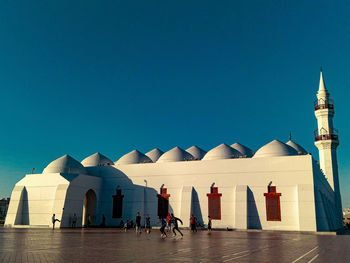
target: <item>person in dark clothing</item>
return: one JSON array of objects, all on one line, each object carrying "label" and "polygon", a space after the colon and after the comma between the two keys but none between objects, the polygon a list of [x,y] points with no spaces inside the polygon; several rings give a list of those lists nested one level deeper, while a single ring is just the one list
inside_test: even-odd
[{"label": "person in dark clothing", "polygon": [[136,221],[136,234],[141,234],[141,217],[139,212],[138,211],[136,218],[135,223]]},{"label": "person in dark clothing", "polygon": [[197,232],[196,223],[197,225],[196,218],[197,217],[194,217],[193,213],[190,219],[191,231],[193,232]]},{"label": "person in dark clothing", "polygon": [[72,228],[75,228],[76,226],[77,221],[77,217],[75,213],[74,213],[72,221]]},{"label": "person in dark clothing", "polygon": [[57,220],[54,213],[52,217],[53,231],[55,228],[55,223],[57,222],[61,222],[58,218]]},{"label": "person in dark clothing", "polygon": [[174,216],[173,212],[171,215],[171,220],[173,227],[173,235],[174,233],[173,237],[177,236],[176,235],[175,229],[176,230],[181,234],[182,238],[183,236],[183,235],[181,231],[179,230],[178,225],[178,221],[182,222],[181,223],[182,226],[183,224],[182,220]]},{"label": "person in dark clothing", "polygon": [[106,227],[105,226],[106,219],[104,214],[102,214],[102,221],[100,226],[102,227]]},{"label": "person in dark clothing", "polygon": [[165,232],[165,228],[167,225],[167,223],[165,219],[163,218],[160,219],[161,225],[160,229],[161,235],[162,238],[168,237],[167,236]]},{"label": "person in dark clothing", "polygon": [[211,232],[212,228],[212,220],[210,216],[208,216],[208,232]]},{"label": "person in dark clothing", "polygon": [[146,233],[149,234],[150,234],[151,230],[151,223],[149,214],[147,214],[146,219]]}]

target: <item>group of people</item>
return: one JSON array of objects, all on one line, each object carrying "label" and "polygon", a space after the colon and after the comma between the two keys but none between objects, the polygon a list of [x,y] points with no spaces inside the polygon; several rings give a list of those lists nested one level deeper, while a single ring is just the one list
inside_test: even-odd
[{"label": "group of people", "polygon": [[[73,217],[70,219],[72,219],[71,223],[71,227],[74,228],[76,228],[77,224],[77,218],[78,220],[76,213],[74,213]],[[55,228],[55,223],[58,222],[62,222],[58,219],[57,219],[55,214],[53,214],[52,219],[52,225],[54,230]],[[87,226],[90,226],[91,224],[91,216],[89,215],[87,215]],[[102,215],[102,224],[100,224],[104,226],[105,222],[105,217],[106,216]]]},{"label": "group of people", "polygon": [[[176,230],[183,238],[183,233],[180,231],[178,221],[183,225],[182,219],[175,217],[173,213],[168,213],[167,218],[159,218],[161,227],[160,226],[161,237],[166,239],[167,235],[165,229],[166,227],[168,232],[173,231],[173,237],[176,237]],[[141,234],[141,217],[138,211],[135,220],[135,225],[132,219],[131,221],[127,220],[126,224],[122,219],[119,226],[124,229],[125,233],[129,229],[135,228],[137,234]],[[192,232],[197,232],[197,225],[198,223],[196,217],[192,214],[190,218],[190,224]],[[145,220],[145,230],[148,235],[151,231],[151,222],[149,214],[147,214]],[[72,228],[76,228],[77,218],[75,212],[72,219]],[[53,230],[55,227],[55,222],[62,222],[56,218],[55,214],[53,214],[52,218]],[[208,216],[208,231],[210,232],[212,228],[212,220],[210,216]],[[103,213],[102,217],[102,221],[101,226],[104,227],[106,219]],[[89,226],[91,222],[91,218],[89,214],[87,217],[87,225]]]},{"label": "group of people", "polygon": [[[173,237],[176,237],[176,230],[183,238],[183,233],[180,231],[178,222],[182,224],[183,224],[182,220],[174,216],[174,214],[168,214],[167,218],[159,218],[161,227],[160,226],[161,237],[163,238],[167,237],[167,235],[165,230],[166,226],[168,228],[168,232],[171,231],[173,232]],[[141,216],[139,212],[138,211],[135,220],[135,225],[133,220],[129,221],[128,219],[126,223],[122,220],[121,219],[120,226],[124,229],[125,233],[128,229],[135,229],[136,234],[140,234],[142,233],[141,228],[142,230],[141,221]],[[147,214],[145,220],[145,231],[148,235],[151,231],[151,220],[149,214]]]},{"label": "group of people", "polygon": [[[201,225],[198,222],[196,217],[192,214],[190,218],[190,223],[191,231],[193,232],[197,232],[197,225]],[[207,228],[209,232],[212,230],[212,220],[210,216],[208,216],[208,225],[207,223],[208,228]]]},{"label": "group of people", "polygon": [[180,222],[182,226],[183,224],[182,220],[176,217],[175,217],[173,213],[169,214],[168,214],[166,219],[164,218],[160,218],[161,225],[160,230],[162,239],[167,237],[166,231],[165,233],[165,228],[168,227],[168,231],[171,231],[172,228],[173,236],[174,237],[176,237],[177,234],[176,234],[175,230],[179,232],[181,236],[182,237],[183,237],[183,233],[180,230],[178,226],[178,222]]},{"label": "group of people", "polygon": [[[123,220],[121,220],[120,225],[120,227],[124,229],[125,232],[129,229],[135,228],[137,234],[141,234],[141,228],[142,230],[141,223],[141,217],[139,212],[138,212],[135,219],[135,225],[133,220],[129,221],[128,219],[126,223],[125,224]],[[147,214],[145,220],[145,229],[148,234],[151,232],[151,223],[149,214]]]}]

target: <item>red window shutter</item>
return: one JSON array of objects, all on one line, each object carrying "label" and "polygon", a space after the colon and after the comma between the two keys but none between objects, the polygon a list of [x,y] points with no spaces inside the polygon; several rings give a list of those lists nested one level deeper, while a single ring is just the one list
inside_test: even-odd
[{"label": "red window shutter", "polygon": [[280,199],[281,193],[277,193],[276,191],[276,187],[274,186],[269,186],[268,191],[268,193],[264,193],[264,195],[266,199],[266,215],[267,221],[281,221],[280,203]]},{"label": "red window shutter", "polygon": [[161,190],[161,194],[157,194],[158,200],[158,213],[159,218],[166,218],[168,214],[169,202],[169,200],[170,194],[167,194],[167,190],[166,188],[162,188]]},{"label": "red window shutter", "polygon": [[212,187],[211,189],[211,193],[207,194],[208,198],[208,214],[211,218],[212,219],[220,220],[221,218],[221,198],[222,194],[218,193],[218,188],[216,187]]}]

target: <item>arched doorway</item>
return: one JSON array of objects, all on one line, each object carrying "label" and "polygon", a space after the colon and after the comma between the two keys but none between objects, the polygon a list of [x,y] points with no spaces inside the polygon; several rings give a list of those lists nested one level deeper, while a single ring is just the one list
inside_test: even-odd
[{"label": "arched doorway", "polygon": [[82,226],[85,227],[89,226],[94,225],[96,218],[96,212],[97,198],[95,193],[94,190],[91,189],[86,192],[84,199],[83,209]]}]

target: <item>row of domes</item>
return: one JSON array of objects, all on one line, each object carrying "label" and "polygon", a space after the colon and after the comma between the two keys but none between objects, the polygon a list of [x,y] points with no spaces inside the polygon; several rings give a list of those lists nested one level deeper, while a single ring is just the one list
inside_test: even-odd
[{"label": "row of domes", "polygon": [[68,155],[63,156],[50,163],[44,170],[43,173],[85,173],[85,167],[126,164],[149,163],[179,162],[180,161],[207,160],[229,159],[236,158],[255,158],[281,156],[285,156],[303,154],[308,154],[304,148],[290,140],[286,144],[277,140],[273,140],[273,141],[263,146],[255,153],[247,147],[238,143],[235,143],[230,146],[226,144],[222,144],[214,148],[207,152],[196,146],[193,146],[186,150],[176,147],[164,153],[161,149],[156,148],[145,154],[142,153],[137,150],[134,150],[123,156],[115,163],[105,156],[99,153],[96,153],[84,159],[81,163]]}]

